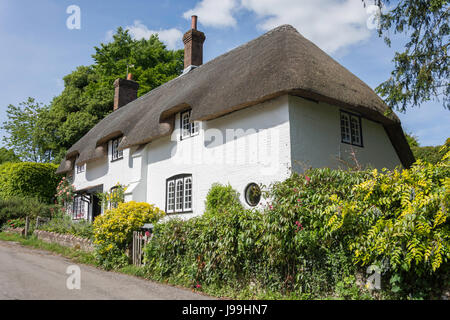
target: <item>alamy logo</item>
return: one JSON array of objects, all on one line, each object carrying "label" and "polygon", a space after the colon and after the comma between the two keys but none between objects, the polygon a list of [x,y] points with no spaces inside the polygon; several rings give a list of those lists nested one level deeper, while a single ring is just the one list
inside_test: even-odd
[{"label": "alamy logo", "polygon": [[72,290],[77,289],[75,290],[80,290],[81,288],[81,271],[79,266],[75,265],[71,265],[67,267],[66,272],[69,276],[66,281],[66,285],[67,289]]},{"label": "alamy logo", "polygon": [[66,25],[69,30],[80,29],[81,29],[81,10],[79,6],[75,5],[71,5],[67,7],[66,12],[66,13],[71,15],[66,19]]},{"label": "alamy logo", "polygon": [[[281,169],[280,162],[280,144],[281,134],[277,128],[273,128],[264,130],[248,129],[230,129],[222,130],[211,128],[202,131],[203,137],[202,144],[193,139],[188,139],[181,144],[174,144],[171,150],[171,155],[175,164],[179,165],[184,164],[199,164],[219,166],[223,165],[234,166],[258,165],[259,170],[262,175],[272,175],[277,173]],[[180,135],[180,129],[173,131],[171,138],[173,142],[177,141]]]}]

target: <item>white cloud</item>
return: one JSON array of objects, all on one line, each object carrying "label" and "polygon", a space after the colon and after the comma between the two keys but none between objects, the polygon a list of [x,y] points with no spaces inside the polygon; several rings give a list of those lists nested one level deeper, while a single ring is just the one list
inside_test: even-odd
[{"label": "white cloud", "polygon": [[202,0],[196,4],[195,8],[187,11],[182,15],[187,19],[190,19],[192,15],[197,15],[199,18],[199,23],[206,26],[221,27],[230,27],[236,26],[237,22],[233,15],[237,8],[238,4],[238,0]]},{"label": "white cloud", "polygon": [[255,14],[260,21],[258,28],[266,31],[283,24],[291,24],[302,34],[327,52],[333,53],[340,49],[370,38],[371,32],[367,25],[369,16],[361,1],[357,0],[239,0],[200,0],[194,8],[185,12],[184,17],[188,19],[194,14],[199,15],[199,22],[206,26],[219,27],[233,27],[238,24],[234,16],[239,11],[247,10]]},{"label": "white cloud", "polygon": [[367,26],[368,15],[361,1],[353,0],[317,0],[313,1],[307,0],[242,0],[243,7],[251,11],[255,12],[262,22],[257,26],[264,30],[268,30],[283,24],[291,24],[303,35],[327,52],[332,53],[347,46],[369,38],[371,33]]},{"label": "white cloud", "polygon": [[148,27],[138,20],[136,20],[132,26],[127,26],[126,28],[130,34],[133,38],[138,40],[143,38],[148,39],[154,34],[158,34],[159,39],[167,45],[168,49],[176,49],[182,47],[182,39],[183,33],[179,30],[175,28],[167,29],[162,29],[158,31],[154,30],[149,30]]},{"label": "white cloud", "polygon": [[106,33],[104,40],[104,41],[109,42],[113,40],[114,30],[108,30]]}]

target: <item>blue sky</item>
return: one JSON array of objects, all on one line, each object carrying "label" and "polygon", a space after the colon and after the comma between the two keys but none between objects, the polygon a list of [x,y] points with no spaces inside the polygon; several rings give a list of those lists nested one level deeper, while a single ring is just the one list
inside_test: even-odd
[{"label": "blue sky", "polygon": [[[335,59],[373,88],[389,77],[395,50],[401,50],[404,39],[395,37],[392,48],[388,48],[366,23],[371,16],[358,0],[188,0],[184,1],[116,0],[81,1],[49,0],[0,0],[0,71],[0,122],[5,121],[7,105],[20,103],[30,96],[47,105],[63,88],[62,78],[78,66],[91,64],[95,46],[110,39],[112,33],[120,26],[128,28],[135,38],[146,37],[156,32],[170,48],[182,48],[181,35],[190,28],[190,14],[199,15],[199,29],[205,32],[207,39],[204,46],[204,60],[208,61],[264,33],[272,28],[285,23],[292,24],[301,33],[327,52]],[[443,109],[441,102],[430,102],[420,108],[410,109],[404,114],[398,113],[406,132],[410,132],[417,136],[422,145],[441,145],[450,134],[450,111]],[[81,29],[69,30],[66,26],[67,15],[66,10],[69,5],[78,5],[81,10]]]}]

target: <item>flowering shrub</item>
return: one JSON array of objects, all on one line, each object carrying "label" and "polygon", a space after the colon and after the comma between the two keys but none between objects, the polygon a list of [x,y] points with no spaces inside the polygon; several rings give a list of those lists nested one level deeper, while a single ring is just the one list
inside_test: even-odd
[{"label": "flowering shrub", "polygon": [[58,184],[55,197],[57,202],[60,206],[64,206],[69,203],[72,203],[74,198],[75,193],[75,189],[73,185],[65,178],[67,177],[63,177],[59,184]]},{"label": "flowering shrub", "polygon": [[21,228],[25,227],[25,219],[23,218],[19,218],[17,219],[13,219],[9,220],[5,223],[4,227],[9,228]]},{"label": "flowering shrub", "polygon": [[109,269],[122,266],[127,263],[128,259],[125,255],[125,251],[128,249],[132,242],[133,231],[138,231],[145,223],[154,223],[164,216],[165,213],[156,207],[147,203],[139,203],[133,201],[125,203],[120,203],[117,208],[108,210],[102,215],[97,217],[94,222],[94,243],[96,246],[96,255],[100,264]]},{"label": "flowering shrub", "polygon": [[98,198],[100,199],[101,205],[104,211],[108,210],[109,209],[116,208],[119,204],[124,202],[125,198],[125,191],[127,190],[127,186],[122,185],[118,182],[111,190],[110,192],[97,193]]}]

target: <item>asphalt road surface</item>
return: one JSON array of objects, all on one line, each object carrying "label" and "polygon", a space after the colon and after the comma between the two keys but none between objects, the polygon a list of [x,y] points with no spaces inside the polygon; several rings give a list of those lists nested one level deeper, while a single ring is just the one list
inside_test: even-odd
[{"label": "asphalt road surface", "polygon": [[[198,294],[186,289],[182,289],[122,274],[100,270],[94,267],[79,264],[80,276],[80,289],[67,289],[67,279],[75,274],[67,274],[67,268],[76,264],[68,259],[46,251],[31,249],[12,242],[0,241],[0,299],[19,299],[27,300],[32,299],[45,300],[49,299],[53,300],[66,299],[74,300],[85,299],[89,300],[118,299],[147,300],[197,300],[212,299],[207,296]],[[77,281],[69,281],[69,286],[76,287]]]}]

